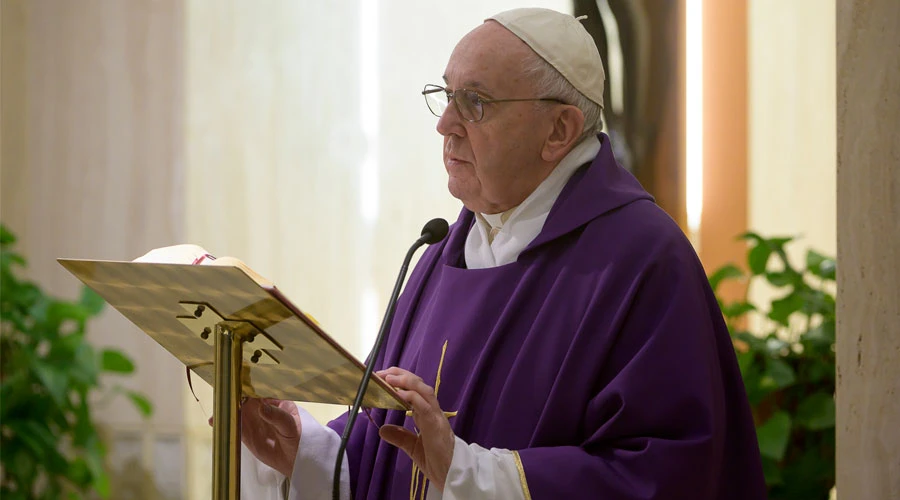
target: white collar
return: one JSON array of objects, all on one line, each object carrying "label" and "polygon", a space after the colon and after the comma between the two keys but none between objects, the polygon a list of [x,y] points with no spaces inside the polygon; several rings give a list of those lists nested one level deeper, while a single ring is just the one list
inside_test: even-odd
[{"label": "white collar", "polygon": [[[477,269],[500,266],[516,261],[519,255],[540,232],[553,205],[568,181],[581,165],[593,160],[602,148],[597,136],[593,136],[581,142],[566,155],[542,183],[519,205],[501,214],[475,214],[477,221],[467,237],[465,247],[465,258],[467,269]],[[498,230],[492,240],[488,235],[491,228]]]}]

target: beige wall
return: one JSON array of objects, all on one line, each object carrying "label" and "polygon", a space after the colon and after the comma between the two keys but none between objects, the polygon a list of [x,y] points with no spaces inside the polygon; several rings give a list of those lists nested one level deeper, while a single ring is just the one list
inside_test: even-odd
[{"label": "beige wall", "polygon": [[[183,157],[181,7],[177,0],[146,2],[93,1],[3,0],[2,145],[2,219],[20,238],[20,248],[30,260],[30,275],[56,294],[74,297],[79,283],[55,262],[56,257],[131,259],[148,249],[180,238],[182,230],[182,179]],[[97,406],[96,418],[107,425],[113,437],[110,460],[116,470],[149,471],[163,494],[179,495],[183,485],[181,466],[184,453],[182,408],[177,393],[185,375],[178,362],[111,309],[91,325],[89,337],[97,344],[121,347],[138,360],[138,373],[124,382],[145,392],[156,404],[156,414],[146,423],[121,398]]]},{"label": "beige wall", "polygon": [[753,0],[748,2],[749,156],[749,228],[770,235],[796,235],[802,237],[793,254],[798,257],[809,246],[834,256],[836,246],[835,201],[836,186],[835,141],[835,0]]},{"label": "beige wall", "polygon": [[894,0],[840,1],[837,11],[837,144],[838,260],[837,361],[837,485],[840,498],[883,500],[900,498],[900,330],[900,153],[900,67],[897,63],[900,50],[900,4]]},{"label": "beige wall", "polygon": [[[836,249],[835,79],[835,0],[799,0],[788,2],[773,0],[754,0],[748,3],[748,208],[748,229],[766,236],[794,236],[798,240],[788,247],[788,254],[795,266],[804,266],[806,251],[811,248],[834,257]],[[758,282],[750,288],[750,300],[759,304],[768,304],[779,292]],[[769,320],[760,315],[752,319],[750,327],[755,331],[766,331]]]}]

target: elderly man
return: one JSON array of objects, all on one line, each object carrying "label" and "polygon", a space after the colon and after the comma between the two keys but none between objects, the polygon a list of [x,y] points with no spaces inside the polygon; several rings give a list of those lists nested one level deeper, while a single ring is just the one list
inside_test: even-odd
[{"label": "elderly man", "polygon": [[[450,192],[465,206],[445,241],[428,249],[414,271],[399,304],[385,348],[377,359],[380,373],[412,405],[412,413],[378,410],[357,420],[347,447],[343,495],[369,499],[393,498],[464,499],[494,498],[711,499],[763,499],[765,492],[754,428],[730,339],[700,263],[680,229],[614,159],[609,139],[599,132],[604,73],[596,46],[576,18],[543,9],[518,9],[493,16],[460,40],[449,61],[442,85],[428,85],[423,92],[445,142],[443,154]],[[261,460],[292,479],[292,498],[328,498],[339,440],[347,415],[323,427],[291,403],[253,400],[243,407],[243,434],[247,447]]]}]

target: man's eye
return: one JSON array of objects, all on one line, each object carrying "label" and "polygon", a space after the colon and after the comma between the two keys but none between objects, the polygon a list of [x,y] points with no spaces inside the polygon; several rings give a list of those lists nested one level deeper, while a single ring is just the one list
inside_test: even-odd
[{"label": "man's eye", "polygon": [[464,96],[466,100],[469,104],[473,106],[477,106],[482,103],[482,99],[477,93],[469,91],[470,92],[465,92]]}]

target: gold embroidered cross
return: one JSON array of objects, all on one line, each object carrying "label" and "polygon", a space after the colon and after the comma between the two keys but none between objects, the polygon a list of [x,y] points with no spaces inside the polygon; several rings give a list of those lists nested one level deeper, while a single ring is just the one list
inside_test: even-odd
[{"label": "gold embroidered cross", "polygon": [[[446,340],[442,347],[442,352],[437,372],[434,390],[435,398],[437,398],[441,380],[442,367],[448,343]],[[457,415],[457,411],[450,412],[444,411],[443,413],[448,419]],[[406,410],[406,417],[412,417],[413,415],[412,410]]]},{"label": "gold embroidered cross", "polygon": [[[410,500],[416,500],[416,494],[419,489],[420,483],[420,474],[421,476],[421,491],[420,500],[424,500],[427,489],[427,485],[428,481],[424,474],[419,469],[417,465],[413,461],[412,468],[410,494]],[[437,399],[441,379],[442,368],[446,351],[449,342],[445,340],[443,346],[435,381],[434,394]],[[448,412],[444,410],[443,414],[448,419],[457,415],[457,411]],[[406,417],[412,417],[412,410],[406,412]]]}]

